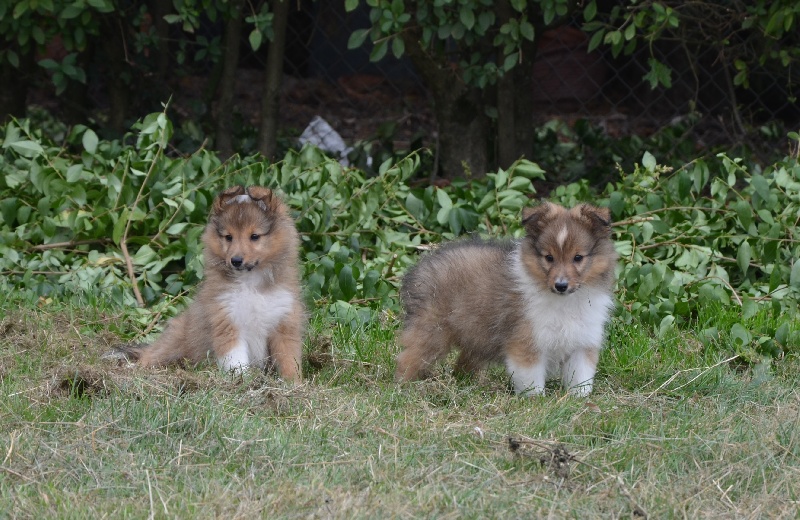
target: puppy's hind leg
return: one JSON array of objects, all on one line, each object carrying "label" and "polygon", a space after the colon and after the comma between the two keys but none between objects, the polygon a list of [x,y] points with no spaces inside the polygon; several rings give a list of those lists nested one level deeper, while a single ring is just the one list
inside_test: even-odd
[{"label": "puppy's hind leg", "polygon": [[456,377],[468,377],[476,374],[485,367],[486,363],[485,361],[477,356],[469,354],[467,350],[461,350],[455,364],[453,372]]},{"label": "puppy's hind leg", "polygon": [[180,315],[170,321],[167,327],[160,337],[152,344],[143,346],[135,352],[130,352],[132,358],[136,359],[139,365],[146,367],[166,366],[184,360],[194,360],[194,353],[185,339],[187,315]]},{"label": "puppy's hind leg", "polygon": [[424,377],[426,371],[434,363],[448,354],[452,342],[446,333],[440,329],[432,332],[408,323],[402,330],[399,341],[404,350],[398,355],[395,378],[398,382],[415,380]]}]

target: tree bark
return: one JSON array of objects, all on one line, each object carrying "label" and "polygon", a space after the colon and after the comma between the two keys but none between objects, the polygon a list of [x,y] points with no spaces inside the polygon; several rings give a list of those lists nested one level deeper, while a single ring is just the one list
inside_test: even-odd
[{"label": "tree bark", "polygon": [[[533,42],[523,39],[520,62],[499,80],[497,91],[497,145],[498,167],[507,168],[521,157],[531,158],[533,154],[533,138],[535,130],[533,116],[534,112],[533,93],[533,67],[536,51],[536,37]],[[508,0],[501,0],[496,7],[500,23],[505,23],[514,14]]]},{"label": "tree bark", "polygon": [[272,0],[274,39],[270,42],[268,51],[265,74],[264,94],[262,98],[258,147],[259,152],[267,158],[274,158],[277,151],[277,139],[280,93],[280,88],[282,83],[286,33],[291,0]]},{"label": "tree bark", "polygon": [[12,117],[17,118],[25,117],[27,105],[27,95],[32,79],[35,62],[32,50],[23,54],[15,44],[12,48],[19,57],[19,68],[15,68],[6,61],[0,67],[0,123],[4,123]]},{"label": "tree bark", "polygon": [[[109,70],[108,85],[109,105],[109,113],[108,126],[116,135],[122,135],[126,129],[125,120],[127,115],[130,98],[130,88],[129,83],[131,79],[130,68],[126,54],[126,43],[121,21],[117,12],[104,16],[97,51],[105,53]],[[79,96],[81,92],[77,92],[69,96]],[[74,87],[78,89],[84,85]]]},{"label": "tree bark", "polygon": [[217,107],[215,141],[216,148],[222,157],[230,157],[233,153],[232,124],[232,117],[233,101],[235,90],[236,71],[238,66],[239,52],[239,44],[241,37],[243,0],[236,0],[230,3],[231,12],[225,27],[223,40],[222,73],[220,81],[218,102]]},{"label": "tree bark", "polygon": [[438,127],[437,162],[434,173],[442,177],[451,179],[463,176],[483,177],[488,169],[488,151],[489,121],[484,109],[484,91],[475,87],[469,86],[450,68],[443,65],[419,45],[419,35],[413,31],[408,31],[403,34],[406,52],[433,95],[434,112]]},{"label": "tree bark", "polygon": [[169,24],[164,17],[172,12],[172,3],[159,0],[151,0],[151,6],[150,8],[153,13],[153,23],[157,39],[157,67],[156,71],[158,82],[162,86],[166,84],[170,64],[169,47]]}]

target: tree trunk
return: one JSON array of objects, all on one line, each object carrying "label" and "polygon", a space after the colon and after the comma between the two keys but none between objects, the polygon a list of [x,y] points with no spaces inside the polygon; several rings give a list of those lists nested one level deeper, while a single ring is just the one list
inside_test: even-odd
[{"label": "tree trunk", "polygon": [[437,162],[434,173],[442,177],[451,179],[463,176],[483,177],[488,167],[488,135],[489,121],[484,109],[483,90],[466,85],[450,67],[442,67],[428,52],[419,45],[419,35],[410,30],[403,34],[406,51],[433,96],[434,110],[438,126]]},{"label": "tree trunk", "polygon": [[27,94],[33,79],[33,71],[36,66],[32,50],[26,54],[21,53],[19,47],[14,44],[13,49],[20,59],[19,68],[15,68],[5,61],[0,66],[0,123],[4,123],[13,117],[18,119],[26,116]]},{"label": "tree trunk", "polygon": [[232,124],[232,114],[236,75],[239,56],[239,44],[241,37],[243,0],[235,0],[230,4],[231,11],[225,27],[223,40],[222,73],[219,89],[219,95],[217,108],[215,142],[216,148],[222,157],[230,157],[233,153]]},{"label": "tree trunk", "polygon": [[267,158],[274,158],[277,151],[277,137],[280,90],[283,74],[283,68],[286,32],[291,0],[272,0],[274,40],[270,41],[266,65],[264,93],[261,104],[261,115],[258,145],[259,152]]},{"label": "tree trunk", "polygon": [[101,37],[98,42],[97,52],[104,53],[109,68],[107,82],[108,82],[109,112],[108,127],[116,134],[121,136],[126,129],[125,120],[127,115],[130,96],[130,84],[131,76],[126,53],[123,31],[119,16],[115,13],[104,17],[101,29]]},{"label": "tree trunk", "polygon": [[[529,159],[533,157],[533,140],[535,128],[533,117],[534,113],[533,92],[533,67],[536,51],[536,43],[523,39],[521,53],[521,61],[499,80],[497,91],[497,109],[498,113],[497,128],[497,143],[498,167],[507,168],[514,162],[523,156]],[[512,16],[513,12],[507,0],[501,0],[497,6],[498,17],[503,24]]]},{"label": "tree trunk", "polygon": [[172,12],[172,6],[171,2],[165,2],[161,0],[152,0],[150,9],[153,13],[153,23],[157,40],[157,68],[156,72],[159,85],[163,87],[166,83],[169,70],[170,61],[169,48],[169,34],[170,28],[169,24],[164,17]]}]

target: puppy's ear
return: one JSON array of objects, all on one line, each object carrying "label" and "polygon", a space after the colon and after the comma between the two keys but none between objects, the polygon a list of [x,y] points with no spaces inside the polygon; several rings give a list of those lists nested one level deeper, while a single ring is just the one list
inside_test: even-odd
[{"label": "puppy's ear", "polygon": [[220,193],[214,201],[214,205],[213,209],[214,213],[220,213],[225,206],[225,205],[230,203],[231,199],[233,199],[244,193],[244,186],[232,186]]},{"label": "puppy's ear", "polygon": [[530,208],[524,208],[522,212],[522,223],[526,231],[529,236],[538,236],[545,227],[552,219],[555,212],[555,207],[552,203],[544,201],[538,206]]},{"label": "puppy's ear", "polygon": [[253,201],[257,203],[258,207],[265,211],[267,211],[272,205],[273,193],[270,189],[259,186],[251,186],[247,188],[247,193]]},{"label": "puppy's ear", "polygon": [[598,207],[587,204],[582,204],[575,208],[579,211],[580,217],[585,221],[594,235],[611,236],[611,214],[609,208]]},{"label": "puppy's ear", "polygon": [[231,200],[245,193],[245,187],[238,185],[226,189],[217,196],[213,204],[212,211],[215,215],[221,213],[226,204],[230,203]]}]

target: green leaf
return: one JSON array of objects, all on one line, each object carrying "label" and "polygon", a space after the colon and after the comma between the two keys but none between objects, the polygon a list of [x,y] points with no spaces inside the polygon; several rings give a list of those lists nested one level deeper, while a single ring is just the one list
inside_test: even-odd
[{"label": "green leaf", "polygon": [[10,197],[0,200],[0,215],[2,215],[3,223],[13,230],[13,224],[16,218],[18,203],[18,198],[14,197]]},{"label": "green leaf", "polygon": [[790,330],[789,323],[783,322],[777,329],[774,336],[776,341],[780,344],[784,346],[787,344],[789,337]]},{"label": "green leaf", "polygon": [[419,220],[423,220],[425,211],[424,202],[411,193],[409,193],[405,200],[405,204],[406,208],[413,216]]},{"label": "green leaf", "polygon": [[380,61],[386,54],[388,50],[388,40],[384,39],[376,43],[374,47],[370,54],[370,61],[375,62]]},{"label": "green leaf", "polygon": [[404,41],[400,37],[396,37],[392,39],[392,52],[395,58],[399,59],[403,56],[405,49]]},{"label": "green leaf", "polygon": [[747,272],[752,256],[752,252],[750,244],[746,241],[743,241],[740,245],[738,249],[737,256],[737,263],[742,272],[745,273]]},{"label": "green leaf", "polygon": [[452,208],[447,208],[441,207],[437,213],[437,222],[441,225],[443,225],[449,221],[449,214]]},{"label": "green leaf", "polygon": [[528,179],[538,179],[545,180],[545,171],[536,163],[526,160],[522,160],[515,164],[511,171],[515,175],[523,176]]},{"label": "green leaf", "polygon": [[357,29],[352,32],[349,38],[347,46],[348,49],[354,49],[360,47],[364,42],[370,31],[370,29]]},{"label": "green leaf", "polygon": [[626,29],[624,33],[624,37],[626,41],[632,41],[636,34],[636,26],[632,24],[626,28]]},{"label": "green leaf", "polygon": [[466,29],[471,30],[475,23],[475,16],[473,11],[471,7],[463,4],[459,12],[459,19]]},{"label": "green leaf", "polygon": [[624,196],[621,192],[617,191],[613,191],[609,196],[609,207],[611,210],[613,218],[618,218],[623,215],[623,212],[626,204]]},{"label": "green leaf", "polygon": [[188,222],[181,222],[177,223],[171,225],[165,232],[169,235],[180,235],[189,224]]},{"label": "green leaf", "polygon": [[86,205],[87,201],[87,194],[85,189],[82,184],[73,185],[69,194],[70,197],[78,207],[82,207]]},{"label": "green leaf", "polygon": [[137,251],[133,257],[133,261],[134,265],[140,266],[144,266],[158,257],[156,253],[149,245],[142,245]]},{"label": "green leaf", "polygon": [[66,181],[69,183],[74,183],[80,180],[83,172],[83,168],[82,164],[74,164],[67,169],[66,176]]},{"label": "green leaf", "polygon": [[126,228],[129,214],[128,208],[124,208],[114,225],[112,232],[112,239],[118,246],[121,242],[122,237]]},{"label": "green leaf", "polygon": [[737,346],[743,347],[749,345],[752,339],[750,332],[740,323],[735,323],[730,330],[730,334],[733,344]]},{"label": "green leaf", "polygon": [[515,52],[507,55],[504,60],[503,69],[504,71],[508,71],[512,69],[517,63],[519,59],[519,53]]},{"label": "green leaf", "polygon": [[759,307],[757,301],[751,298],[743,298],[742,305],[742,317],[745,319],[749,319],[756,315]]},{"label": "green leaf", "polygon": [[355,10],[358,6],[359,4],[359,0],[345,0],[345,11],[347,12],[351,12]]},{"label": "green leaf", "polygon": [[587,3],[584,9],[583,15],[586,22],[591,22],[595,17],[597,13],[597,5],[595,0],[591,0],[591,1]]},{"label": "green leaf", "polygon": [[259,49],[262,43],[263,33],[257,28],[251,31],[249,35],[249,41],[251,48],[255,51]]},{"label": "green leaf", "polygon": [[650,84],[651,89],[655,89],[659,84],[669,88],[672,86],[671,79],[671,70],[668,66],[653,58],[649,58],[648,63],[651,69],[643,77],[643,79],[647,80]]},{"label": "green leaf", "polygon": [[[773,265],[772,270],[770,274],[769,284],[768,289],[770,293],[776,290],[781,283],[782,282],[781,271],[777,265]],[[795,261],[792,270],[793,273],[796,268],[800,269],[796,266],[800,265],[800,261]],[[798,286],[795,284],[791,284],[792,279],[790,275],[790,285]],[[796,276],[800,277],[800,272],[798,272]],[[800,278],[795,278],[796,281],[800,280]]]},{"label": "green leaf", "polygon": [[642,243],[645,244],[649,243],[653,235],[654,231],[654,227],[652,223],[648,221],[642,223]]},{"label": "green leaf", "polygon": [[642,166],[650,172],[654,172],[657,164],[655,157],[649,152],[645,150],[642,160]]},{"label": "green leaf", "polygon": [[761,175],[753,175],[750,181],[750,183],[753,188],[759,196],[765,202],[769,200],[769,195],[770,193],[768,181]]},{"label": "green leaf", "polygon": [[38,142],[27,140],[23,140],[10,143],[7,145],[14,149],[15,151],[24,157],[34,157],[44,152],[43,148]]},{"label": "green leaf", "polygon": [[520,35],[524,38],[530,41],[533,41],[535,36],[534,28],[532,24],[526,20],[520,23]]},{"label": "green leaf", "polygon": [[8,49],[6,55],[8,62],[15,68],[19,68],[19,57],[17,53],[11,49]]},{"label": "green leaf", "polygon": [[[791,269],[789,281],[790,286],[800,290],[800,259],[796,259],[793,264]],[[773,269],[777,269],[776,265]]]},{"label": "green leaf", "polygon": [[736,212],[741,225],[745,231],[749,230],[751,223],[752,225],[753,219],[752,206],[744,200],[738,200],[734,206]]},{"label": "green leaf", "polygon": [[507,184],[509,175],[508,176],[508,171],[502,169],[498,169],[498,171],[495,177],[495,187],[497,191],[505,189]]},{"label": "green leaf", "polygon": [[450,228],[454,235],[461,235],[462,225],[461,214],[462,208],[454,208],[449,211],[448,216],[448,220]]},{"label": "green leaf", "polygon": [[436,190],[437,200],[442,209],[446,209],[448,210],[453,207],[453,203],[448,195],[445,190],[440,188]]},{"label": "green leaf", "polygon": [[85,150],[91,154],[97,153],[96,152],[98,144],[98,137],[95,132],[91,129],[87,128],[82,137],[82,143]]},{"label": "green leaf", "polygon": [[357,288],[356,281],[353,274],[353,268],[349,265],[344,265],[341,269],[338,275],[339,287],[345,300],[350,300],[355,296]]},{"label": "green leaf", "polygon": [[592,35],[586,51],[590,53],[598,48],[601,43],[603,42],[605,34],[604,30],[598,30]]},{"label": "green leaf", "polygon": [[661,321],[658,328],[657,337],[662,340],[670,330],[672,330],[675,319],[674,315],[666,315]]}]

